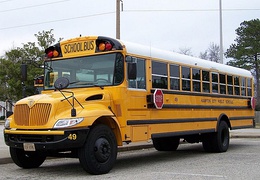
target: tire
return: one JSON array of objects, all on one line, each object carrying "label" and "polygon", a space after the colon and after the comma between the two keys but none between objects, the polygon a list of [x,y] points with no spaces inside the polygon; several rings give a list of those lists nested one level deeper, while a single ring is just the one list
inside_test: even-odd
[{"label": "tire", "polygon": [[163,138],[153,138],[152,141],[153,139],[153,144],[154,148],[158,151],[176,151],[179,145],[180,138],[176,137],[165,137]]},{"label": "tire", "polygon": [[22,150],[24,149],[19,149],[10,147],[10,154],[12,159],[16,165],[22,168],[28,169],[33,168],[37,168],[45,161],[46,157],[45,153],[37,151],[33,152],[29,152]]},{"label": "tire", "polygon": [[79,157],[79,160],[82,166],[85,171],[91,174],[95,174],[96,175],[108,173],[113,167],[115,163],[117,156],[117,144],[116,139],[114,134],[110,128],[104,125],[98,125],[93,127],[90,131],[85,143],[83,147],[79,149],[78,153]]},{"label": "tire", "polygon": [[216,133],[209,133],[211,134],[204,135],[203,142],[203,147],[206,152],[225,152],[228,150],[230,138],[229,133],[229,128],[226,122],[225,121],[221,121],[219,125],[218,130]]}]

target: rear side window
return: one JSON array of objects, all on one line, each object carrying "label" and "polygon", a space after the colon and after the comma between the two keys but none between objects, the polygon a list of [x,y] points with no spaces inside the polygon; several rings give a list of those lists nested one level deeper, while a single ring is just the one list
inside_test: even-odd
[{"label": "rear side window", "polygon": [[165,63],[154,61],[152,61],[152,87],[154,88],[158,88],[167,89],[168,87],[168,83],[167,79],[168,75],[167,70],[167,64]]}]

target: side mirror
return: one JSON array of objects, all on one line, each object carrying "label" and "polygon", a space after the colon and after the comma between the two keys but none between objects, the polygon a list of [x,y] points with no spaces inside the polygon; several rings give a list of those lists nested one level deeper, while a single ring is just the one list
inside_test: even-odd
[{"label": "side mirror", "polygon": [[69,85],[69,80],[68,79],[64,77],[61,77],[57,79],[54,84],[55,89],[61,90],[67,88]]},{"label": "side mirror", "polygon": [[21,81],[26,81],[27,79],[27,64],[21,64]]},{"label": "side mirror", "polygon": [[128,79],[135,80],[137,76],[137,67],[136,63],[131,63],[133,62],[127,64],[128,70],[127,68],[128,74]]}]

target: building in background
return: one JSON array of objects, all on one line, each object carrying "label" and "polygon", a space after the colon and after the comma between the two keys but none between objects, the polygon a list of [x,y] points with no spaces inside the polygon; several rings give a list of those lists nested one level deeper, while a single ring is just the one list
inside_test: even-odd
[{"label": "building in background", "polygon": [[0,117],[5,116],[5,102],[1,101],[0,102]]}]

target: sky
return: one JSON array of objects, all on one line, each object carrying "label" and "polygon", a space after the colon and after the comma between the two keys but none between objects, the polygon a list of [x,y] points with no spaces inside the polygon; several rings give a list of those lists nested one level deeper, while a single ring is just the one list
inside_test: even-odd
[{"label": "sky", "polygon": [[[121,35],[120,39],[166,50],[178,52],[181,49],[190,49],[193,56],[199,56],[200,52],[204,52],[209,47],[210,43],[220,44],[220,27],[219,4],[220,0],[123,0],[123,9],[120,13],[121,20],[120,25],[121,29],[120,33]],[[0,0],[0,56],[3,56],[5,52],[17,47],[22,47],[22,43],[32,42],[36,42],[36,38],[34,34],[52,29],[55,37],[58,41],[59,38],[68,39],[80,36],[99,35],[116,38],[116,0],[16,0]],[[260,0],[222,0],[222,19],[223,47],[224,53],[234,41],[236,37],[236,30],[240,25],[244,21],[260,18]]]}]

